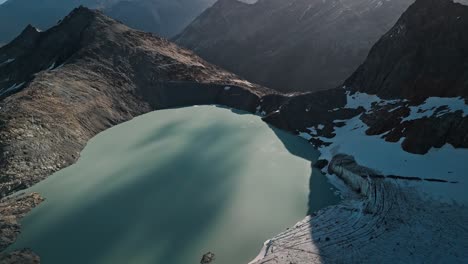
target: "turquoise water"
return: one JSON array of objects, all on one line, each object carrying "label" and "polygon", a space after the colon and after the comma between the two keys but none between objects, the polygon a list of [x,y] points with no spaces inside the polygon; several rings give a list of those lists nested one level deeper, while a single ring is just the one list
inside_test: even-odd
[{"label": "turquoise water", "polygon": [[322,174],[312,173],[310,162],[319,154],[303,139],[269,127],[256,116],[213,106],[202,106],[158,111],[147,114],[103,132],[90,141],[76,164],[57,173],[28,190],[41,193],[47,200],[24,218],[22,232],[17,241],[10,249],[29,247],[39,254],[43,264],[81,263],[101,263],[106,264],[149,263],[182,264],[199,263],[203,254],[210,251],[216,254],[216,264],[235,264],[246,263],[254,258],[261,249],[263,242],[303,219],[310,208],[318,209],[338,201]]}]

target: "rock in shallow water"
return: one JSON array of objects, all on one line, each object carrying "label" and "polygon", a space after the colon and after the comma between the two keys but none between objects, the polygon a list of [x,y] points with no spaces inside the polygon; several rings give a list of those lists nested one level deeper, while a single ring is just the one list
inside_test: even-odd
[{"label": "rock in shallow water", "polygon": [[202,264],[204,264],[213,263],[213,262],[215,259],[215,254],[211,252],[207,252],[209,253],[204,254],[200,262]]},{"label": "rock in shallow water", "polygon": [[327,161],[329,160],[321,159],[319,160],[313,164],[313,168],[314,167],[321,170],[327,166],[329,162]]}]

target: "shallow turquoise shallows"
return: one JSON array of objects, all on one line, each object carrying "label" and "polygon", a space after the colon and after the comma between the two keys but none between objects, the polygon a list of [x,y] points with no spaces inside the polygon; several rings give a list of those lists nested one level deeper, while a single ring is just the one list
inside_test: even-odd
[{"label": "shallow turquoise shallows", "polygon": [[198,264],[205,253],[212,252],[216,255],[216,264],[246,264],[258,254],[264,241],[281,232],[305,217],[306,213],[337,202],[337,198],[322,174],[312,173],[311,162],[319,154],[303,139],[270,127],[257,116],[214,106],[202,106],[158,111],[147,114],[103,132],[90,141],[76,164],[57,173],[28,190],[41,193],[47,199],[22,220],[22,232],[17,241],[10,249],[30,247],[40,255],[43,264],[94,264],[146,264]]}]

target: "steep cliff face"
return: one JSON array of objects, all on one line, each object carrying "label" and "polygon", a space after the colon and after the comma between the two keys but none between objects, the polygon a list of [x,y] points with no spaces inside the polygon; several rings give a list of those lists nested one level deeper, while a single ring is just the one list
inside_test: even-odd
[{"label": "steep cliff face", "polygon": [[[342,88],[309,94],[287,97],[281,108],[272,110],[265,119],[278,126],[303,133],[306,138],[319,145],[330,144],[338,131],[347,124],[350,130],[354,131],[351,123],[362,129],[362,137],[377,136],[386,141],[400,144],[404,150],[412,153],[425,154],[433,148],[441,148],[447,143],[458,148],[468,148],[468,110],[467,99],[468,87],[466,70],[468,39],[465,33],[467,27],[468,7],[448,0],[439,0],[429,1],[419,0],[410,7],[396,24],[372,49],[367,59],[362,65],[346,82]],[[316,133],[319,123],[323,128]],[[336,103],[328,104],[332,97]],[[354,120],[348,116],[360,116]],[[344,111],[348,117],[343,118]],[[318,108],[314,105],[323,105]]]},{"label": "steep cliff face", "polygon": [[424,99],[430,96],[445,97],[468,97],[468,74],[467,70],[468,60],[468,36],[466,32],[468,25],[468,7],[445,0],[417,0],[403,15],[392,29],[384,35],[372,49],[367,59],[351,77],[345,83],[351,90],[375,94],[383,98],[393,98]]},{"label": "steep cliff face", "polygon": [[387,1],[365,0],[332,0],[324,1],[302,0],[285,1],[273,0],[262,0],[252,4],[247,4],[234,0],[221,0],[201,15],[179,35],[174,39],[177,43],[194,51],[207,60],[244,77],[253,82],[259,83],[283,92],[298,91],[312,91],[335,88],[341,84],[365,59],[370,49],[380,36],[390,29],[413,0],[397,0]]},{"label": "steep cliff face", "polygon": [[133,30],[97,12],[84,8],[77,8],[58,25],[45,32],[39,33],[29,27],[14,42],[0,49],[0,57],[6,61],[0,66],[0,124],[0,142],[2,157],[0,164],[0,197],[31,185],[56,171],[73,163],[88,140],[100,131],[149,111],[163,108],[199,104],[221,104],[254,112],[261,96],[272,91],[250,83],[207,63],[192,53],[154,35]]}]

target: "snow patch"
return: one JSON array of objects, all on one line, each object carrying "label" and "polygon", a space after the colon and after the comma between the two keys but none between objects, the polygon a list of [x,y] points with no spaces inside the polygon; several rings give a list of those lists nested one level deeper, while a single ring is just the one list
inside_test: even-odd
[{"label": "snow patch", "polygon": [[[429,97],[423,104],[416,106],[410,106],[410,115],[406,117],[401,121],[409,121],[429,117],[439,117],[447,113],[458,111],[463,111],[463,117],[466,117],[468,114],[468,106],[462,97],[451,98],[433,97]],[[446,106],[443,110],[438,111],[442,106]]]},{"label": "snow patch", "polygon": [[318,133],[315,127],[311,127],[307,128],[310,132],[311,135],[316,136],[318,135]]},{"label": "snow patch", "polygon": [[384,100],[379,97],[376,95],[372,95],[365,93],[357,92],[351,95],[351,91],[347,91],[346,93],[347,97],[347,103],[345,107],[345,108],[354,109],[361,107],[365,108],[367,112],[368,111],[371,110],[373,104],[375,103],[380,106],[384,106],[386,105],[393,104],[401,102],[405,102],[405,100]]},{"label": "snow patch", "polygon": [[232,88],[228,86],[224,87],[225,92],[226,91],[228,91]]},{"label": "snow patch", "polygon": [[[335,127],[335,137],[331,139],[323,137],[316,137],[320,140],[331,143],[329,146],[322,146],[318,148],[321,153],[320,159],[325,159],[330,160],[336,154],[341,153],[354,156],[357,162],[362,165],[379,171],[385,175],[393,175],[426,178],[435,178],[457,183],[428,183],[422,184],[414,183],[423,192],[437,198],[446,197],[448,201],[455,201],[468,204],[468,197],[463,190],[467,189],[466,171],[468,171],[468,163],[466,157],[468,157],[468,149],[456,149],[452,146],[448,144],[439,149],[435,148],[431,149],[427,154],[421,155],[409,153],[403,150],[401,146],[403,139],[396,143],[388,142],[381,138],[381,135],[369,136],[364,133],[369,127],[357,116],[347,121],[344,127]],[[441,185],[445,185],[446,189],[437,187]]]},{"label": "snow patch", "polygon": [[16,83],[14,84],[10,87],[1,92],[0,91],[0,96],[2,96],[7,93],[10,92],[12,92],[21,88],[25,83],[24,81],[23,83],[17,84]]},{"label": "snow patch", "polygon": [[54,69],[56,63],[54,61],[51,66],[47,69],[49,71]]},{"label": "snow patch", "polygon": [[256,110],[255,114],[261,116],[265,116],[266,114],[266,112],[261,109],[261,105],[259,105],[256,109]]},{"label": "snow patch", "polygon": [[8,59],[5,61],[1,63],[0,62],[0,67],[3,66],[4,66],[14,61],[16,59],[12,58],[14,59]]},{"label": "snow patch", "polygon": [[300,132],[299,135],[301,137],[307,140],[313,139],[311,138],[313,137],[309,134],[304,132]]}]

